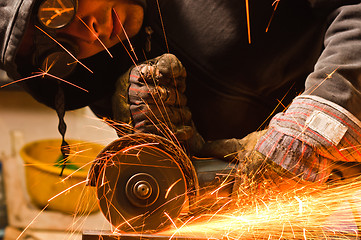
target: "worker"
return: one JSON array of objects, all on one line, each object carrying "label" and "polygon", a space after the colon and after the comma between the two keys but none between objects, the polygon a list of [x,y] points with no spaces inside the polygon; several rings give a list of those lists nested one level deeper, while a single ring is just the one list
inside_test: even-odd
[{"label": "worker", "polygon": [[235,155],[239,161],[239,171],[246,176],[256,175],[261,167],[275,173],[284,174],[300,181],[324,184],[335,176],[341,179],[345,177],[345,172],[335,167],[343,163],[361,163],[361,121],[361,1],[285,0],[240,1],[236,0],[215,1],[211,0],[28,0],[3,0],[0,9],[2,19],[0,39],[1,45],[1,66],[14,81],[18,80],[34,98],[57,111],[60,121],[59,129],[64,136],[66,126],[63,120],[65,111],[89,106],[95,114],[111,123],[117,130],[119,135],[134,131],[154,133],[178,140],[189,148],[193,155],[229,158]]}]

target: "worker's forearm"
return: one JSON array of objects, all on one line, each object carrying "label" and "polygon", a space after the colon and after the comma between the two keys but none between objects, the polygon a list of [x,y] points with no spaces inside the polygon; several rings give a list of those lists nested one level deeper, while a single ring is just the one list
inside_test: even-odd
[{"label": "worker's forearm", "polygon": [[[335,10],[329,17],[329,23],[326,30],[324,40],[324,49],[316,64],[313,72],[307,77],[306,84],[305,94],[314,95],[321,97],[337,104],[346,109],[358,118],[361,119],[361,92],[361,27],[361,3],[351,5],[345,5]],[[324,1],[326,6],[330,1]],[[318,3],[323,1],[314,1]],[[336,3],[340,1],[332,1]]]},{"label": "worker's forearm", "polygon": [[314,96],[301,95],[300,97],[296,98],[287,111],[279,114],[274,117],[271,122],[267,133],[259,141],[256,149],[268,158],[282,167],[306,180],[313,181],[326,181],[332,169],[332,164],[337,161],[350,162],[361,162],[361,153],[358,149],[361,143],[361,122],[349,112],[340,106],[327,100]]}]

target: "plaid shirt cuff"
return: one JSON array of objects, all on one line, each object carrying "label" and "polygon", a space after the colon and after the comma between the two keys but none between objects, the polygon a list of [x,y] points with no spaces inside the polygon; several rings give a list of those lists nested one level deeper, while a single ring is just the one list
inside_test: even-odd
[{"label": "plaid shirt cuff", "polygon": [[333,161],[355,162],[361,162],[361,149],[359,149],[361,141],[361,122],[347,110],[336,104],[317,96],[301,95],[295,99],[286,112],[277,114],[271,121],[267,132],[258,142],[255,149],[277,164],[301,178],[308,181],[314,181],[325,182],[331,171],[331,166]]}]

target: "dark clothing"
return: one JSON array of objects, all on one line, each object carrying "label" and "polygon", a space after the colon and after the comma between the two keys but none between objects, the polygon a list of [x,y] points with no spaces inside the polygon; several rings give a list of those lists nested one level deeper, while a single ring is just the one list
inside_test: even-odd
[{"label": "dark clothing", "polygon": [[5,70],[8,74],[12,78],[16,79],[20,77],[17,71],[17,67],[14,61],[19,45],[24,33],[29,20],[29,17],[34,1],[20,0],[2,0],[0,4],[0,15],[2,20],[0,24],[0,51],[1,55],[0,62],[0,68]]},{"label": "dark clothing", "polygon": [[[165,27],[165,32],[170,48],[170,52],[175,54],[185,66],[188,73],[187,92],[188,104],[192,111],[193,118],[201,135],[207,139],[214,139],[235,137],[239,138],[252,131],[257,130],[285,96],[287,100],[282,104],[287,105],[294,96],[302,91],[306,77],[311,71],[322,49],[323,32],[325,28],[325,15],[311,8],[307,1],[281,0],[267,33],[266,29],[273,12],[272,0],[257,1],[254,5],[250,0],[251,44],[248,43],[245,1],[215,1],[211,3],[207,0],[202,1],[164,1],[160,6]],[[163,32],[160,26],[152,26],[156,33],[162,37]],[[166,9],[177,9],[177,11],[170,11]]]},{"label": "dark clothing", "polygon": [[[164,1],[159,4],[170,50],[184,63],[188,73],[188,104],[192,111],[194,120],[201,135],[208,139],[240,137],[259,128],[282,100],[282,104],[277,110],[283,110],[297,94],[302,92],[307,76],[312,72],[306,83],[308,90],[321,82],[337,68],[340,73],[333,76],[332,81],[322,83],[313,93],[341,105],[360,118],[359,100],[360,96],[355,89],[360,73],[359,59],[361,48],[357,46],[361,38],[360,29],[357,19],[361,10],[361,6],[344,7],[332,12],[332,8],[337,7],[337,2],[330,3],[314,1],[314,8],[307,1],[281,0],[275,12],[268,31],[266,29],[274,10],[273,0],[266,0],[254,2],[250,1],[251,44],[248,43],[246,17],[246,9],[243,1],[217,1],[211,2],[205,1]],[[151,25],[159,39],[163,39],[163,29],[158,25]],[[157,20],[159,17],[154,2],[151,16]],[[315,63],[324,49],[326,43],[328,45],[313,73]],[[345,74],[352,75],[351,79],[341,77]],[[333,31],[339,31],[339,34],[329,34]]]},{"label": "dark clothing", "polygon": [[[188,105],[191,109],[194,121],[200,134],[207,140],[211,139],[235,137],[240,138],[250,132],[266,126],[263,122],[270,118],[273,112],[283,110],[297,94],[302,92],[306,82],[306,90],[342,106],[361,119],[360,95],[361,57],[361,4],[351,6],[347,4],[356,4],[361,1],[319,0],[310,1],[302,0],[281,0],[275,9],[274,0],[249,1],[251,43],[248,42],[246,9],[245,1],[231,0],[224,1],[202,0],[193,1],[185,0],[159,0],[159,6],[156,0],[147,0],[145,27],[150,26],[154,32],[151,36],[151,52],[143,52],[148,36],[143,30],[132,40],[140,62],[160,55],[168,51],[176,55],[186,67],[188,75],[187,89]],[[110,98],[114,90],[114,81],[133,64],[122,45],[119,44],[111,49],[114,59],[110,58],[106,53],[101,53],[82,62],[94,71],[93,75],[79,65],[76,73],[68,80],[90,91],[86,92],[65,84],[65,101],[67,110],[89,105],[100,116],[111,117]],[[1,26],[2,59],[1,64],[15,79],[14,49],[18,42],[10,39],[18,36],[25,26],[24,20],[29,7],[23,6],[9,18],[17,17],[21,23],[8,24]],[[25,87],[39,101],[54,108],[53,97],[57,87],[46,79],[25,80]],[[1,16],[8,16],[3,14],[9,5],[25,4],[29,5],[31,1],[19,1],[9,0],[1,8]],[[29,75],[34,69],[20,66],[23,77]],[[322,81],[337,68],[331,80]],[[13,31],[5,30],[13,27]]]}]

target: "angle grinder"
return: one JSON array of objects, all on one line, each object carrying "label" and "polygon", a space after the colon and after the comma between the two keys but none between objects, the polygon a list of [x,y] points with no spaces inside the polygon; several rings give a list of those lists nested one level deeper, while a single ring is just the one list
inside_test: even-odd
[{"label": "angle grinder", "polygon": [[183,212],[187,216],[206,210],[217,205],[221,205],[224,199],[230,199],[231,191],[235,173],[236,165],[223,160],[213,159],[201,159],[188,156],[183,149],[173,142],[159,136],[150,134],[130,134],[117,139],[102,150],[93,163],[88,174],[89,185],[97,188],[97,197],[101,212],[117,231],[124,232],[158,232],[167,228],[179,218]]}]

